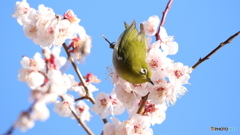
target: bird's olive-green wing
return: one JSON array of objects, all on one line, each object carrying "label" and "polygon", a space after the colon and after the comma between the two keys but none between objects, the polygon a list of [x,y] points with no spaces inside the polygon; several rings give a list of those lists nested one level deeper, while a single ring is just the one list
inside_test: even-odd
[{"label": "bird's olive-green wing", "polygon": [[138,32],[136,28],[136,24],[135,19],[131,24],[129,27],[126,23],[124,23],[126,30],[122,33],[119,43],[117,53],[117,55],[119,59],[123,59],[123,61],[126,57],[125,54],[126,50],[129,46],[130,45],[129,43],[131,40],[136,38],[136,36],[137,32]]}]

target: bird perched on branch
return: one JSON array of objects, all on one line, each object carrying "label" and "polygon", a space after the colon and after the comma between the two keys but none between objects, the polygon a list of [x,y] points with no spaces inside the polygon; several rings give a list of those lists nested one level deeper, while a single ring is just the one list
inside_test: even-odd
[{"label": "bird perched on branch", "polygon": [[114,46],[112,46],[114,50],[113,52],[113,56],[112,58],[114,67],[118,75],[125,80],[131,83],[133,83],[137,84],[142,83],[149,82],[154,85],[154,84],[151,79],[152,74],[149,66],[147,62],[146,61],[146,49],[147,47],[146,36],[144,32],[144,28],[143,24],[140,24],[140,30],[139,32],[136,28],[136,23],[134,20],[130,25],[130,26],[125,23],[124,22],[125,28],[125,29]]}]

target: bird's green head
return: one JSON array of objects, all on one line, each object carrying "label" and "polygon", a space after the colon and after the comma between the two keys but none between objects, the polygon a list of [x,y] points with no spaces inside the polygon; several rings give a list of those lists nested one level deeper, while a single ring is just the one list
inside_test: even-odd
[{"label": "bird's green head", "polygon": [[133,72],[130,76],[126,77],[129,79],[126,79],[130,82],[136,83],[136,84],[148,82],[154,85],[154,84],[151,79],[152,75],[152,74],[151,70],[149,66],[146,62],[142,62],[140,60],[138,65],[137,63],[134,67],[133,65]]},{"label": "bird's green head", "polygon": [[149,67],[147,63],[142,63],[144,64],[140,67],[139,68],[139,75],[142,81],[143,80],[146,82],[148,82],[154,85],[154,84],[151,79],[152,75],[151,69]]}]

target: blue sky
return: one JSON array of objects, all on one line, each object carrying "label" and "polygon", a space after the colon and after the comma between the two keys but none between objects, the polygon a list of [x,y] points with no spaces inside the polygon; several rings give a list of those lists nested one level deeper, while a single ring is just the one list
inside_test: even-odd
[{"label": "blue sky", "polygon": [[[178,100],[174,106],[168,108],[166,120],[162,124],[153,126],[154,135],[172,135],[176,134],[193,135],[208,135],[219,134],[240,135],[240,88],[239,84],[240,68],[239,54],[240,46],[240,36],[231,41],[233,42],[225,46],[208,60],[195,69],[192,73],[189,81],[192,85],[187,85],[188,92],[182,98]],[[80,24],[85,28],[87,32],[92,38],[92,51],[83,64],[79,65],[80,70],[84,74],[91,72],[99,77],[103,81],[97,85],[100,91],[93,93],[96,94],[102,91],[109,93],[113,87],[106,75],[107,72],[106,67],[112,65],[111,59],[112,50],[108,48],[108,44],[103,40],[100,34],[104,34],[110,41],[116,41],[119,36],[124,29],[123,25],[123,21],[129,23],[134,19],[139,23],[148,19],[149,16],[154,15],[161,16],[168,0],[132,1],[123,0],[113,1],[100,0],[96,1],[91,0],[89,1],[69,0],[65,1],[49,0],[27,0],[31,7],[37,8],[38,4],[43,4],[54,9],[55,13],[62,14],[68,9],[72,9],[81,20]],[[179,1],[175,0],[173,3],[164,26],[166,28],[169,35],[174,35],[176,41],[179,45],[179,52],[171,58],[178,62],[182,62],[186,65],[191,66],[195,64],[199,58],[204,56],[229,37],[240,30],[240,0],[211,0],[193,0],[195,1],[183,0]],[[11,17],[16,1],[12,0],[0,1],[1,22],[0,29],[3,31],[0,37],[2,44],[0,51],[0,61],[2,64],[0,72],[0,93],[1,97],[0,100],[2,108],[0,112],[0,134],[5,132],[17,118],[20,112],[27,109],[30,104],[28,99],[30,91],[26,84],[18,81],[17,78],[18,71],[21,67],[20,62],[22,55],[31,57],[36,53],[42,50],[30,40],[25,37],[21,26],[17,23],[16,19]],[[37,122],[34,128],[24,133],[17,130],[13,134],[18,135],[24,134],[27,135],[49,135],[56,134],[60,135],[79,134],[85,134],[82,128],[78,125],[76,121],[69,118],[60,117],[52,111],[53,105],[49,105],[51,112],[51,116],[46,122]],[[100,134],[103,125],[99,117],[91,113],[94,117],[87,124],[96,134]],[[239,131],[222,131],[210,132],[210,126],[219,127],[237,127]],[[124,115],[119,118],[123,121],[128,116]],[[75,74],[71,68],[66,73]]]}]

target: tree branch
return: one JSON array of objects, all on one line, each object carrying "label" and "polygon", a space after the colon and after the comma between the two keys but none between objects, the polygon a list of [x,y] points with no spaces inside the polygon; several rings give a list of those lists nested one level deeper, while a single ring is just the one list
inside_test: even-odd
[{"label": "tree branch", "polygon": [[89,97],[87,98],[93,103],[91,104],[95,104],[95,102],[93,98],[89,96],[89,91],[86,85],[86,83],[80,71],[74,61],[72,57],[71,56],[70,51],[69,53],[68,48],[66,44],[64,43],[63,42],[63,47],[67,54],[68,58],[68,59],[71,63],[76,73],[82,84],[84,88],[86,93],[85,97]]},{"label": "tree branch", "polygon": [[[71,107],[68,108],[72,111],[71,112],[75,118],[78,122],[83,128],[87,133],[89,135],[95,135],[93,133],[88,127],[76,114],[71,108]],[[61,95],[60,97],[63,102],[64,99]]]},{"label": "tree branch", "polygon": [[76,112],[72,112],[74,111],[69,107],[69,108],[74,116],[77,120],[78,122],[84,129],[89,135],[94,135],[94,134],[87,126],[84,122],[83,123],[79,117],[76,117],[78,116],[74,113]]},{"label": "tree branch", "polygon": [[[159,33],[160,35],[160,26],[163,26],[165,22],[167,14],[170,9],[171,3],[172,5],[173,0],[169,0],[167,5],[166,6],[165,10],[162,12],[162,16],[161,20],[160,25],[156,34],[155,33],[156,41],[157,41],[161,39]],[[145,109],[144,106],[145,108],[145,104],[147,101],[149,92],[146,96],[142,97],[142,102],[141,100],[140,106],[137,112],[137,114],[141,114],[143,113]]]},{"label": "tree branch", "polygon": [[161,20],[160,25],[156,34],[155,33],[156,41],[161,40],[159,33],[160,35],[160,26],[163,26],[165,22],[167,14],[170,9],[171,5],[173,1],[174,0],[169,0],[169,1],[165,9],[162,13],[162,17]]},{"label": "tree branch", "polygon": [[11,126],[7,132],[2,135],[11,135],[13,132],[15,128],[13,127],[15,126]]},{"label": "tree branch", "polygon": [[[63,43],[63,47],[65,51],[67,54],[68,58],[72,65],[75,71],[83,86],[86,92],[86,95],[83,97],[76,99],[74,100],[76,101],[84,99],[86,99],[90,100],[92,104],[95,104],[95,102],[93,98],[89,96],[89,91],[87,87],[84,79],[80,71],[74,61],[72,57],[71,56],[70,52],[67,50],[69,49],[67,45],[65,44],[67,43]],[[107,119],[102,119],[104,124],[108,123],[107,122]]]},{"label": "tree branch", "polygon": [[139,109],[138,108],[137,114],[141,114],[140,115],[145,111],[145,105],[147,101],[149,93],[145,96],[143,97],[142,98]]},{"label": "tree branch", "polygon": [[[39,100],[35,100],[32,104],[31,106],[30,104],[30,106],[27,110],[22,112],[21,114],[26,113],[30,115],[31,112],[33,107],[37,102]],[[6,133],[2,134],[5,135],[11,135],[15,129],[14,124],[13,124]],[[20,114],[20,116],[21,116],[21,115]]]},{"label": "tree branch", "polygon": [[216,47],[216,48],[203,58],[200,58],[197,63],[192,66],[193,70],[194,69],[199,65],[206,60],[210,58],[210,56],[211,56],[215,53],[221,48],[225,45],[231,42],[236,36],[240,35],[240,31],[236,33],[230,37],[225,41],[221,43],[220,44],[220,45]]}]

